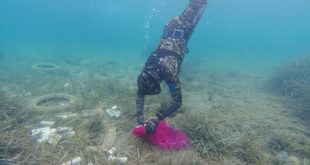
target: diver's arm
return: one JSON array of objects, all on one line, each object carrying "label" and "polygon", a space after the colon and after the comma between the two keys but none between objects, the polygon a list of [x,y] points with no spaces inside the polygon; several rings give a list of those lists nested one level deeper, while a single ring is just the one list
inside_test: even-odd
[{"label": "diver's arm", "polygon": [[173,113],[178,109],[181,107],[182,103],[182,98],[181,87],[179,81],[175,82],[177,83],[168,83],[166,82],[169,87],[170,92],[171,96],[171,101],[168,106],[162,109],[158,112],[157,111],[156,115],[159,120],[161,120],[166,117],[171,115]]},{"label": "diver's arm", "polygon": [[[143,124],[139,122],[143,122],[144,118],[143,119],[144,104],[144,100],[145,96],[142,92],[138,92],[140,91],[138,90],[136,98],[136,112],[135,117],[136,115],[138,124]],[[140,120],[142,121],[139,121]]]}]

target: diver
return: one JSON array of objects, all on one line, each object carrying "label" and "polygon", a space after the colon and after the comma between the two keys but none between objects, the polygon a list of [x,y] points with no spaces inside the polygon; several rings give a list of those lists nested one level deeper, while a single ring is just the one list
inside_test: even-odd
[{"label": "diver", "polygon": [[[165,26],[157,49],[153,51],[147,60],[144,67],[137,80],[138,89],[136,99],[136,115],[138,125],[145,125],[145,129],[146,133],[153,133],[160,121],[174,112],[181,107],[182,103],[181,85],[179,79],[179,75],[181,64],[185,56],[188,52],[187,44],[194,30],[204,11],[207,0],[190,0],[186,8],[181,15],[173,17]],[[171,96],[171,102],[164,108],[155,113],[155,116],[150,118],[145,122],[143,113],[144,109],[144,103],[145,95],[155,95],[161,92],[160,84],[163,80],[166,83],[169,89]]]}]

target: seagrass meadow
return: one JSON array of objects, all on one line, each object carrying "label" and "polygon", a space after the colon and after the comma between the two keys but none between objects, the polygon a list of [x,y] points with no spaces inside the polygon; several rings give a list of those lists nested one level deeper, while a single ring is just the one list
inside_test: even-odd
[{"label": "seagrass meadow", "polygon": [[[135,116],[136,110],[137,78],[151,52],[157,47],[164,26],[171,17],[181,14],[189,0],[114,1],[110,0],[73,1],[37,0],[20,1],[16,0],[1,0],[0,5],[0,164],[46,164],[51,165],[74,164],[103,165],[107,164],[176,165],[200,164],[207,165],[308,165],[310,160],[310,40],[310,4],[307,0],[287,1],[279,1],[240,0],[228,2],[224,0],[208,1],[206,9],[188,44],[189,52],[184,58],[179,76],[182,89],[182,107],[166,119],[171,127],[184,131],[189,139],[190,147],[182,151],[162,150],[143,140],[131,136],[131,130],[137,125]],[[160,95],[145,96],[144,114],[146,119],[153,116],[155,112],[168,105],[171,100],[167,85],[163,81]]]}]

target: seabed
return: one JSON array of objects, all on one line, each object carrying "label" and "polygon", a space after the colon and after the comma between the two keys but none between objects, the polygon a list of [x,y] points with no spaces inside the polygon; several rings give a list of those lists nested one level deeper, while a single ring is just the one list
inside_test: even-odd
[{"label": "seabed", "polygon": [[[170,124],[185,131],[191,140],[191,147],[184,151],[163,151],[131,136],[130,131],[135,125],[135,108],[136,78],[143,64],[143,58],[135,65],[127,65],[128,61],[113,60],[106,60],[98,55],[99,59],[87,59],[60,61],[43,61],[47,63],[55,65],[57,69],[35,69],[31,66],[38,66],[31,58],[18,68],[8,65],[2,65],[0,75],[1,94],[0,109],[1,113],[0,122],[0,164],[61,164],[78,160],[82,164],[195,164],[223,165],[250,164],[257,165],[276,164],[294,164],[307,165],[310,157],[310,137],[309,122],[302,120],[294,115],[294,110],[287,106],[285,97],[275,95],[266,91],[265,86],[270,76],[269,72],[255,72],[251,70],[241,70],[230,68],[213,67],[203,62],[195,64],[185,60],[180,76],[182,84],[183,104],[181,109],[172,117],[167,119]],[[43,121],[52,121],[56,123],[48,127],[54,129],[66,127],[72,128],[75,133],[71,136],[62,136],[60,140],[52,144],[48,142],[39,143],[37,137],[32,136],[32,130],[42,127],[39,123]],[[42,105],[64,106],[65,108],[54,111],[47,111],[39,108],[34,111],[29,104],[38,97],[52,94],[63,94],[74,96],[74,106],[65,106],[67,99],[49,99]],[[154,97],[147,97],[145,111],[146,117],[150,117],[158,108],[167,104],[169,97],[164,85],[162,94]],[[115,118],[108,117],[106,110],[116,105],[121,115]],[[116,148],[111,157],[110,152],[112,147]],[[118,158],[127,158],[121,162]]]}]

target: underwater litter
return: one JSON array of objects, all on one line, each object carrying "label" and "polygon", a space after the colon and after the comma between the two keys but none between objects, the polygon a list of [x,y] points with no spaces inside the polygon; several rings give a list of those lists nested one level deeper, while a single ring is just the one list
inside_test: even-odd
[{"label": "underwater litter", "polygon": [[73,131],[73,128],[69,127],[53,127],[55,123],[54,121],[41,121],[40,123],[40,127],[36,129],[32,129],[31,131],[32,137],[36,138],[37,144],[43,143],[47,143],[53,146],[53,147],[57,145],[61,139],[65,137],[68,138],[73,137],[71,136],[75,135],[75,131]]},{"label": "underwater litter", "polygon": [[[80,132],[73,127],[66,126],[65,121],[71,121],[90,117],[95,118],[99,116],[104,116],[99,119],[105,131],[103,138],[102,136],[103,142],[99,146],[101,147],[96,147],[96,151],[100,152],[106,156],[106,160],[120,164],[126,164],[128,160],[128,157],[117,154],[117,147],[115,146],[116,136],[117,136],[115,127],[104,120],[116,120],[121,117],[121,112],[118,106],[115,105],[105,110],[99,108],[95,109],[91,109],[81,110],[80,114],[71,112],[62,112],[53,114],[55,120],[43,120],[39,122],[37,127],[31,130],[31,135],[36,141],[38,145],[47,144],[51,147],[54,148],[59,145],[68,144],[72,138],[79,137],[82,132]],[[82,156],[76,156],[62,164],[65,165],[70,164],[78,164],[85,163],[86,160],[83,160]],[[88,164],[92,164],[94,162],[89,161]],[[88,126],[92,127],[92,123],[90,121],[90,125]],[[99,124],[96,121],[95,124]]]},{"label": "underwater litter", "polygon": [[132,129],[132,133],[134,137],[140,138],[147,141],[153,145],[159,148],[166,150],[183,150],[189,148],[189,141],[187,135],[182,131],[169,126],[169,125],[165,120],[161,120],[163,121],[160,121],[154,133],[150,134],[146,134],[145,127],[144,125],[139,125]]},{"label": "underwater litter", "polygon": [[57,71],[60,67],[61,66],[51,63],[37,63],[39,64],[35,64],[30,67],[33,69],[39,71],[44,71],[42,72],[51,71]]},{"label": "underwater litter", "polygon": [[60,111],[64,111],[70,109],[74,109],[77,105],[77,99],[72,95],[61,93],[57,93],[59,94],[52,94],[44,95],[34,98],[31,102],[30,100],[29,106],[28,104],[30,110],[35,111],[41,113],[52,113]]},{"label": "underwater litter", "polygon": [[[117,157],[128,156],[129,160],[126,161],[132,162],[137,161],[135,157],[136,156],[134,152],[130,151],[130,154],[126,153],[128,155],[122,155],[127,148],[120,147],[116,146],[111,146],[104,147],[106,151],[103,151],[102,147],[95,142],[98,139],[91,139],[89,142],[87,138],[87,127],[80,127],[85,130],[82,135],[78,135],[82,132],[77,128],[84,125],[77,122],[83,122],[86,120],[79,120],[81,119],[75,120],[78,118],[84,118],[92,119],[97,113],[95,109],[86,109],[74,111],[70,111],[71,107],[67,109],[56,111],[43,110],[42,108],[36,110],[41,113],[41,112],[50,116],[50,118],[43,118],[33,124],[39,125],[41,121],[53,121],[56,123],[50,127],[49,133],[50,132],[55,135],[55,131],[50,131],[55,128],[57,134],[62,135],[57,131],[58,127],[71,127],[75,134],[72,138],[68,138],[68,140],[64,137],[58,142],[55,149],[51,149],[52,151],[62,148],[66,149],[64,150],[63,155],[67,154],[68,155],[61,159],[56,157],[58,153],[48,152],[48,147],[51,148],[54,146],[47,141],[43,142],[47,145],[43,147],[37,147],[42,148],[44,153],[44,147],[47,149],[47,153],[35,154],[39,157],[45,158],[51,160],[56,160],[60,159],[59,164],[63,163],[68,164],[76,162],[88,163],[84,161],[90,161],[94,163],[92,156],[91,154],[95,153],[94,150],[87,151],[87,150],[79,149],[84,147],[93,146],[97,147],[95,151],[101,153],[105,156],[101,156],[109,160],[115,160],[111,155],[110,159],[108,155],[109,150],[113,151],[115,147],[117,151],[119,149],[120,154],[112,155]],[[117,112],[116,110],[123,110],[119,106],[112,104],[104,104],[105,108],[101,108],[101,111],[108,117],[112,120],[121,118],[124,119],[122,115],[121,111]],[[38,101],[38,106],[46,106],[63,105],[62,108],[68,101],[68,99],[57,98],[51,100],[47,99],[43,99],[43,101]],[[138,148],[143,149],[147,148],[148,149],[149,145],[144,145],[141,147],[137,143],[141,141],[129,141],[132,142],[132,148],[129,149],[134,149]],[[150,152],[148,151],[145,153],[140,152],[142,157],[147,156],[146,154],[148,154],[154,150],[150,149]],[[72,152],[70,147],[71,144],[76,145],[81,145],[76,147]],[[86,145],[78,144],[78,142],[89,143],[91,143]],[[217,108],[219,109],[222,107],[212,107],[208,108],[213,110]],[[206,153],[205,156],[212,155],[214,151],[210,151],[208,155]],[[111,99],[106,102],[112,103],[115,98]],[[48,158],[44,156],[50,154],[53,158]],[[74,93],[67,88],[65,91],[70,91],[71,94]],[[203,152],[203,150],[197,151],[197,154]],[[93,103],[86,105],[87,108],[91,106],[88,106],[93,104]],[[73,140],[71,143],[64,142]],[[83,154],[87,154],[91,155],[88,157]],[[69,125],[63,124],[65,123],[72,123]],[[179,125],[179,129],[184,127]],[[289,156],[292,155],[288,150]],[[35,142],[38,139],[33,138]],[[70,81],[71,85],[75,84]],[[77,126],[71,125],[76,123]],[[124,113],[124,115],[128,115],[128,113]],[[187,101],[185,105],[189,106],[188,105]],[[108,131],[104,128],[103,129],[104,131]],[[43,146],[43,143],[38,145]],[[155,149],[156,152],[160,152],[159,151]],[[93,94],[92,96],[98,96]],[[204,122],[198,122],[200,124]],[[296,156],[301,159],[298,155]],[[126,103],[125,101],[122,105]],[[29,133],[30,132],[32,128],[31,127]],[[85,138],[81,136],[86,136]],[[84,153],[80,155],[79,153]],[[60,83],[63,84],[63,81]],[[41,126],[36,129],[38,129],[42,126]],[[49,113],[53,115],[49,115]],[[129,127],[125,127],[125,129],[127,128]],[[188,132],[186,132],[189,136]],[[219,140],[221,140],[221,136],[220,138]],[[193,144],[195,147],[197,146]],[[126,137],[127,135],[123,136]],[[107,126],[102,126],[105,127]],[[112,134],[114,133],[109,133]],[[205,134],[200,134],[203,135]],[[68,153],[69,150],[69,155]],[[114,152],[109,152],[112,153]],[[245,155],[247,154],[242,154]]]}]

